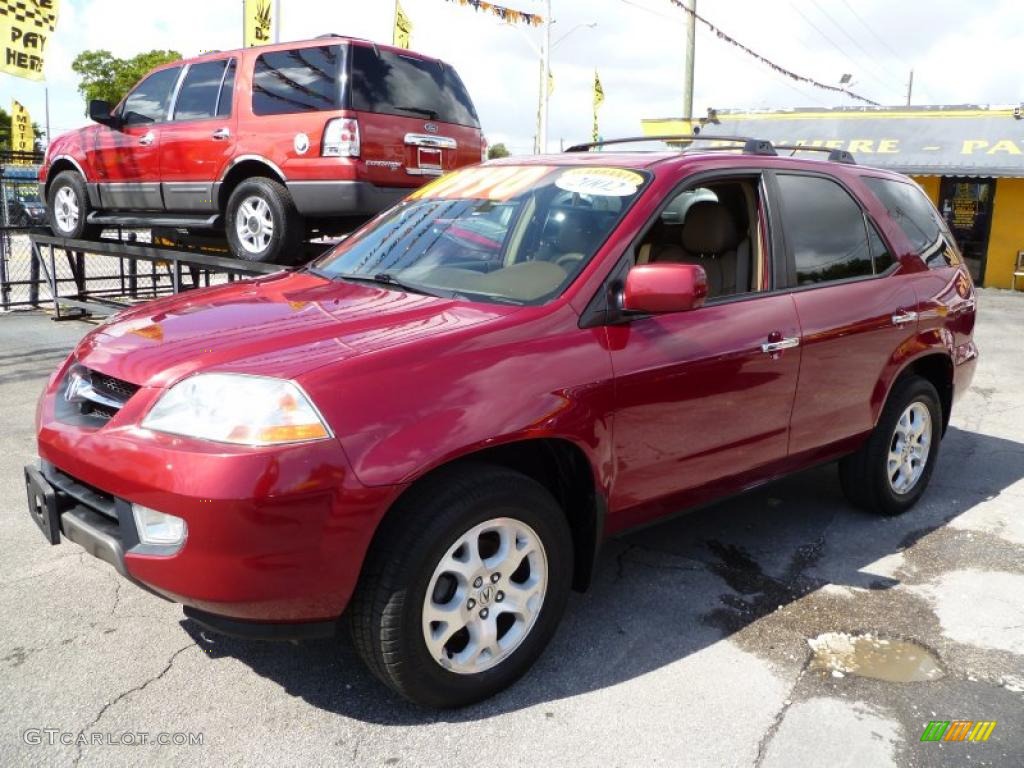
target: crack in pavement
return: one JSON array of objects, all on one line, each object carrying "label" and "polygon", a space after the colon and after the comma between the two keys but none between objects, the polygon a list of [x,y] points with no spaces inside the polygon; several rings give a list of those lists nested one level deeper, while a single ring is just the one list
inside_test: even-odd
[{"label": "crack in pavement", "polygon": [[754,768],[761,766],[767,754],[767,748],[779,729],[789,709],[794,702],[793,697],[800,682],[806,670],[806,662],[800,667],[785,699],[783,705],[775,715],[771,723],[762,736],[758,743],[758,748],[754,763]]},{"label": "crack in pavement", "polygon": [[[179,655],[190,648],[196,647],[196,643],[192,642],[175,651],[171,656],[162,671],[138,685],[124,691],[114,698],[103,705],[92,721],[79,731],[79,736],[91,731],[98,723],[110,708],[131,694],[143,690],[151,684],[163,678],[170,670]],[[77,766],[82,758],[82,744],[76,740],[76,755],[71,765]]]}]

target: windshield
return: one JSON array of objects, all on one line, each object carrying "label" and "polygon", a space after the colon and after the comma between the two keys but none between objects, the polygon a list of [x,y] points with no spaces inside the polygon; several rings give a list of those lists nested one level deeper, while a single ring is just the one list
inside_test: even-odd
[{"label": "windshield", "polygon": [[599,249],[650,178],[644,173],[620,168],[532,166],[481,166],[454,172],[414,192],[403,203],[379,217],[311,266],[316,273],[333,278],[370,280],[435,295],[515,304],[540,304],[561,293]]}]

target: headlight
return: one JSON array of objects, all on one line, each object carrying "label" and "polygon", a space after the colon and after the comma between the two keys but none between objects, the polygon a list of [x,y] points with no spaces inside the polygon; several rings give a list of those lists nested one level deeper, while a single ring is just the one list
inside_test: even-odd
[{"label": "headlight", "polygon": [[176,384],[162,396],[142,422],[143,427],[157,431],[220,442],[250,445],[268,445],[324,439],[330,436],[330,432],[309,400],[299,387],[289,381],[265,377],[234,374],[211,374],[195,375]]}]

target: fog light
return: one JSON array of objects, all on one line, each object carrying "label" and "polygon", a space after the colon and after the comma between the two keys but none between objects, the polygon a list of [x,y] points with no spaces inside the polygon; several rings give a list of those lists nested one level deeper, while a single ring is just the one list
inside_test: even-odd
[{"label": "fog light", "polygon": [[187,526],[185,520],[179,517],[163,513],[147,507],[132,503],[132,510],[141,543],[149,545],[166,546],[179,546],[184,543],[187,533]]}]

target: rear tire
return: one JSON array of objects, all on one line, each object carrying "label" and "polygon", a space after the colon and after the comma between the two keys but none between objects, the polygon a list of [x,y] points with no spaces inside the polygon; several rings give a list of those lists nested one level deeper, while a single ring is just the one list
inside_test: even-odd
[{"label": "rear tire", "polygon": [[357,590],[346,614],[355,647],[373,673],[396,692],[419,705],[440,708],[460,707],[485,699],[509,686],[530,668],[550,640],[563,613],[571,583],[573,552],[569,528],[563,511],[545,488],[526,476],[503,468],[474,464],[443,471],[421,483],[401,499],[382,524],[367,557]]},{"label": "rear tire", "polygon": [[925,491],[937,460],[943,425],[943,416],[938,394],[931,382],[917,376],[910,376],[897,382],[889,396],[875,428],[866,442],[857,452],[841,460],[839,464],[840,483],[849,501],[863,509],[887,516],[899,515],[911,508]]},{"label": "rear tire", "polygon": [[226,234],[232,252],[236,257],[249,261],[264,263],[292,264],[302,262],[303,222],[286,187],[277,181],[263,177],[254,177],[243,181],[234,189],[228,201],[226,212]]},{"label": "rear tire", "polygon": [[50,185],[47,197],[47,223],[55,236],[70,239],[98,239],[102,230],[101,226],[88,224],[87,219],[92,210],[88,197],[85,181],[77,171],[66,170],[58,174]]}]

